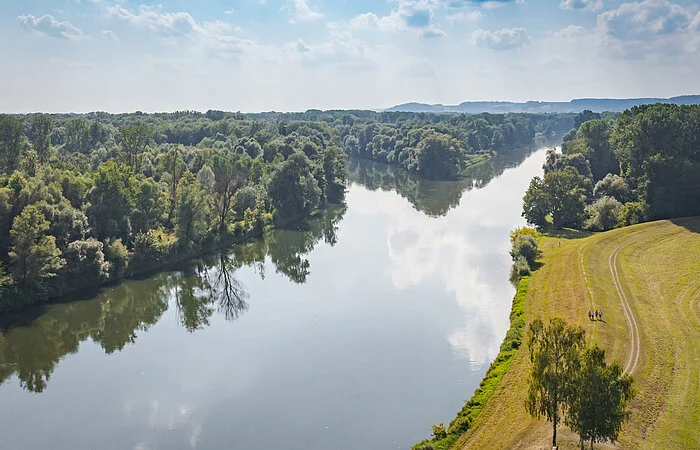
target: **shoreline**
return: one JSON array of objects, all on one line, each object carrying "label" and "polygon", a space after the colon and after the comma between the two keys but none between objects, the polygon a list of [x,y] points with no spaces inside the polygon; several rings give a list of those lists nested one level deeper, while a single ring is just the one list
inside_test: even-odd
[{"label": "shoreline", "polygon": [[489,367],[479,385],[470,399],[466,401],[464,405],[446,429],[433,425],[434,432],[433,437],[422,441],[412,446],[412,450],[447,450],[465,433],[470,430],[480,415],[486,404],[509,370],[518,351],[523,342],[523,338],[525,330],[525,301],[527,294],[530,280],[530,276],[523,276],[518,281],[509,317],[510,321],[510,326],[501,344],[499,352]]}]

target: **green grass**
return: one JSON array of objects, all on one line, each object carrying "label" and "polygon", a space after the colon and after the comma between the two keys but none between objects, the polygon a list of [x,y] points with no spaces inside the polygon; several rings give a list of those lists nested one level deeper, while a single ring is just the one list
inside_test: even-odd
[{"label": "green grass", "polygon": [[442,450],[450,448],[459,437],[469,429],[479,416],[487,402],[500,383],[502,379],[509,369],[521,345],[525,328],[525,302],[530,276],[525,276],[519,280],[510,315],[510,327],[500,348],[499,353],[494,361],[490,366],[479,386],[475,391],[471,399],[467,401],[462,409],[451,423],[447,430],[447,435],[441,439],[435,438],[418,443],[413,448],[417,450]]},{"label": "green grass", "polygon": [[[561,317],[586,329],[588,340],[605,348],[609,359],[625,366],[631,350],[630,331],[609,267],[609,256],[618,250],[617,267],[621,284],[638,325],[640,346],[639,359],[633,374],[636,396],[631,404],[631,420],[624,425],[617,448],[700,448],[700,300],[700,217],[642,224],[588,236],[577,234],[551,236],[541,239],[542,266],[531,276],[524,309],[527,323],[538,318]],[[523,345],[516,353],[507,371],[470,429],[457,440],[452,448],[548,448],[551,444],[551,424],[530,418],[524,408],[530,365],[526,349]],[[578,437],[563,426],[559,430],[559,448],[578,448]],[[587,317],[588,309],[604,309],[604,322],[590,322]],[[647,428],[646,439],[642,439],[642,428]]]}]

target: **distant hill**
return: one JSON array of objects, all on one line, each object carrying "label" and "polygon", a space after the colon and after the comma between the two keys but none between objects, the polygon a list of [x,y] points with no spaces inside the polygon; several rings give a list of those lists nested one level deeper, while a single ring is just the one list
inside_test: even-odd
[{"label": "distant hill", "polygon": [[395,106],[384,110],[388,112],[418,112],[451,114],[458,113],[480,113],[484,112],[493,113],[523,112],[530,113],[578,113],[586,109],[596,112],[611,111],[620,112],[638,105],[654,103],[668,103],[681,105],[692,104],[700,104],[700,95],[688,95],[669,98],[602,99],[591,98],[575,99],[569,102],[550,102],[530,101],[523,103],[495,101],[464,102],[458,105],[427,104],[413,102]]}]

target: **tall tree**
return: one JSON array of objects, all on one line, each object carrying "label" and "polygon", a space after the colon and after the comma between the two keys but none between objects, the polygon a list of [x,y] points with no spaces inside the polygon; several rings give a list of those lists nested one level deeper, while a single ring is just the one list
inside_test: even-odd
[{"label": "tall tree", "polygon": [[574,394],[573,382],[576,372],[580,366],[580,354],[585,344],[583,328],[568,325],[564,320],[555,317],[546,326],[540,318],[533,321],[528,330],[527,340],[530,351],[530,359],[532,363],[532,369],[525,409],[534,417],[544,417],[553,424],[552,446],[557,446],[557,428],[562,418],[561,412]]},{"label": "tall tree", "polygon": [[9,173],[16,169],[22,149],[22,138],[24,131],[24,125],[22,121],[19,117],[10,115],[0,114],[0,169]]},{"label": "tall tree", "polygon": [[248,175],[248,168],[244,161],[236,155],[227,155],[220,153],[216,153],[213,158],[213,168],[215,179],[213,187],[214,197],[214,203],[217,216],[219,233],[225,233],[234,205],[233,200],[237,191],[247,183]]},{"label": "tall tree", "polygon": [[121,145],[122,151],[122,157],[125,163],[131,167],[136,174],[140,172],[141,155],[145,150],[146,146],[151,142],[153,135],[153,131],[145,122],[137,122],[133,124],[121,127],[115,137],[116,142]]},{"label": "tall tree", "polygon": [[65,125],[65,143],[64,148],[67,152],[72,153],[76,152],[81,153],[87,153],[90,149],[90,125],[88,121],[82,117],[77,117],[68,121]]},{"label": "tall tree", "polygon": [[613,442],[617,440],[623,423],[628,420],[630,413],[625,408],[633,396],[632,385],[632,378],[628,375],[623,374],[623,370],[619,364],[608,365],[605,360],[605,351],[596,346],[587,350],[584,355],[582,367],[574,381],[575,393],[568,408],[565,420],[567,426],[580,435],[582,449],[584,440],[589,440],[592,450],[595,443],[609,440]]},{"label": "tall tree", "polygon": [[50,140],[51,135],[54,125],[52,118],[46,114],[37,114],[32,117],[30,126],[31,130],[32,143],[39,157],[40,162],[43,164],[47,162],[49,158]]},{"label": "tall tree", "polygon": [[12,264],[14,278],[17,284],[24,288],[37,286],[42,280],[53,277],[63,266],[66,262],[61,257],[61,251],[57,248],[54,236],[46,235],[49,228],[49,223],[35,204],[25,207],[20,215],[15,218],[12,229],[10,232],[12,240],[12,249],[9,255]]},{"label": "tall tree", "polygon": [[347,171],[347,159],[342,149],[336,146],[330,146],[323,150],[322,165],[326,183],[326,197],[329,202],[338,203],[342,200],[344,194]]},{"label": "tall tree", "polygon": [[196,177],[190,172],[186,172],[179,182],[178,189],[176,216],[176,233],[181,247],[186,248],[199,242],[206,232],[209,224],[211,197],[203,190]]}]

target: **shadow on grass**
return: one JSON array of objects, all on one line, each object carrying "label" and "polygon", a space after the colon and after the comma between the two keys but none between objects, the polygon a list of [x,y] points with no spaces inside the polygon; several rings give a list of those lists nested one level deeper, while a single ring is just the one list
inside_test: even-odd
[{"label": "shadow on grass", "polygon": [[700,216],[696,216],[692,217],[676,218],[669,220],[674,224],[680,226],[694,233],[700,234]]},{"label": "shadow on grass", "polygon": [[576,239],[580,239],[585,238],[594,234],[591,232],[573,229],[565,228],[566,229],[554,230],[547,230],[542,232],[542,235],[553,238]]}]

